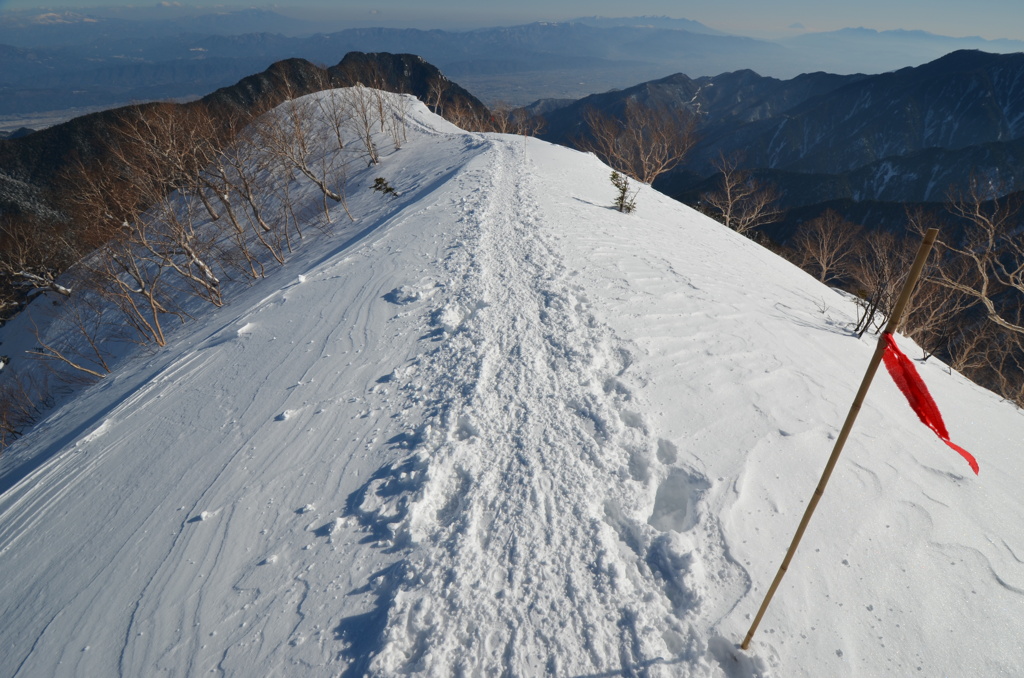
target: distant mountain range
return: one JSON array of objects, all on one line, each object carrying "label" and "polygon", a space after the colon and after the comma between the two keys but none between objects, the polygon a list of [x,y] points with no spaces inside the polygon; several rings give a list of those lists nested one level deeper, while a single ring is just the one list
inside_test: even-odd
[{"label": "distant mountain range", "polygon": [[692,204],[717,181],[713,162],[723,154],[781,189],[784,206],[792,210],[834,201],[910,203],[943,202],[950,187],[965,187],[973,175],[980,176],[1003,193],[1024,190],[1024,54],[999,55],[975,51],[958,51],[921,66],[873,76],[810,74],[784,81],[745,71],[695,79],[679,74],[619,91],[595,95],[546,111],[549,126],[543,137],[559,143],[570,143],[583,129],[583,112],[590,107],[616,115],[628,98],[690,108],[700,119],[698,142],[681,167],[655,182],[662,191]]},{"label": "distant mountain range", "polygon": [[112,106],[135,101],[197,97],[266,68],[275,61],[296,57],[316,63],[335,63],[349,51],[413,53],[423,57],[486,101],[504,100],[521,105],[543,98],[573,99],[679,73],[695,78],[752,68],[761,76],[788,78],[807,72],[877,73],[926,63],[954,50],[979,49],[994,53],[1024,51],[1024,42],[942,37],[921,32],[856,29],[805,35],[777,42],[727,35],[694,21],[656,17],[609,18],[587,17],[563,23],[542,22],[519,26],[455,31],[369,27],[334,30],[334,26],[293,19],[271,11],[254,9],[201,14],[173,8],[150,8],[144,11],[0,12],[0,116],[29,115],[36,112],[87,106]]}]

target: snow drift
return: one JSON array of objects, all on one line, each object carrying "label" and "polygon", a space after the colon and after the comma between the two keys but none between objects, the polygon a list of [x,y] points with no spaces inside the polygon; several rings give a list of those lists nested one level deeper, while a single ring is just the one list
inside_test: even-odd
[{"label": "snow drift", "polygon": [[[809,498],[874,346],[851,336],[849,303],[771,253],[646,187],[632,216],[613,211],[609,169],[590,156],[527,138],[461,132],[416,104],[406,145],[350,179],[350,208],[360,221],[304,242],[286,265],[170,333],[168,347],[127,357],[115,374],[77,394],[0,457],[0,676],[165,675],[761,676],[1008,675],[1018,671],[1024,630],[1024,514],[1019,487],[1024,416],[933,360],[920,366],[955,438],[980,458],[980,478],[919,423],[894,386],[880,375],[792,567],[748,652],[737,649]],[[400,194],[388,201],[368,187],[382,175]]]}]

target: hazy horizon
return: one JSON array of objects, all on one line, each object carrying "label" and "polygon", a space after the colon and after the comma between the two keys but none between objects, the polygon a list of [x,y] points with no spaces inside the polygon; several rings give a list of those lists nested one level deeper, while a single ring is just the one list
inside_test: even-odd
[{"label": "hazy horizon", "polygon": [[100,3],[93,0],[64,0],[51,4],[41,4],[36,0],[0,0],[0,11],[103,10],[106,14],[120,9],[157,18],[202,10],[258,8],[275,11],[293,17],[365,26],[453,29],[523,24],[538,21],[562,21],[585,16],[662,16],[694,20],[721,32],[765,38],[782,37],[860,27],[876,30],[919,30],[945,36],[1024,40],[1024,24],[1011,24],[1006,17],[1019,10],[1011,0],[977,0],[972,4],[910,0],[897,4],[880,0],[865,0],[855,5],[825,5],[805,0],[787,0],[767,6],[757,0],[737,0],[726,4],[700,0],[680,3],[663,0],[636,0],[627,14],[619,2],[600,0],[559,2],[556,8],[549,2],[522,0],[511,6],[484,5],[474,0],[450,0],[428,6],[407,0],[378,0],[371,3],[340,7],[325,0],[305,0],[302,6],[273,4],[251,5],[193,2]]}]

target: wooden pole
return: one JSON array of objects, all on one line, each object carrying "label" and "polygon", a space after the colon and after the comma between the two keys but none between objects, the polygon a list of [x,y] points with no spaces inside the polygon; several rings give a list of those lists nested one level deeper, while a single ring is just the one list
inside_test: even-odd
[{"label": "wooden pole", "polygon": [[[881,362],[885,346],[884,340],[881,335],[856,396],[816,489],[807,507],[779,570],[766,595],[741,646],[744,650],[748,649],[751,640],[763,616],[786,572],[828,482],[856,419],[878,367]],[[907,279],[885,327],[884,333],[894,332],[897,328],[938,233],[938,229],[929,229],[925,235]]]}]

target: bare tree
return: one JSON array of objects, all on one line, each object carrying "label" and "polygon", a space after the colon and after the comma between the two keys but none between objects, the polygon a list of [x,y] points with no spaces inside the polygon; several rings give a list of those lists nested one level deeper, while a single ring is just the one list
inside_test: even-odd
[{"label": "bare tree", "polygon": [[388,118],[388,130],[393,142],[393,147],[397,152],[407,140],[408,120],[411,102],[409,97],[402,94],[390,96],[391,105],[390,108],[390,114]]},{"label": "bare tree", "polygon": [[426,102],[428,106],[434,113],[444,116],[444,102],[451,84],[449,80],[442,75],[438,74],[430,79],[427,85],[428,90],[426,98]]},{"label": "bare tree", "polygon": [[114,143],[110,147],[113,159],[132,182],[142,181],[147,192],[145,198],[155,199],[172,191],[192,194],[201,200],[213,220],[219,216],[208,201],[200,178],[202,170],[212,162],[234,127],[230,124],[219,124],[206,107],[199,103],[186,107],[168,103],[159,103],[126,112],[121,118],[113,134]]},{"label": "bare tree", "polygon": [[794,238],[794,245],[803,257],[803,268],[813,273],[823,283],[832,282],[846,275],[853,260],[853,246],[861,234],[861,227],[846,220],[833,210],[828,210],[802,227]]},{"label": "bare tree", "polygon": [[949,356],[949,364],[952,369],[967,375],[975,376],[988,368],[992,355],[991,346],[998,333],[994,324],[984,321],[967,324],[962,322],[950,328],[950,332],[943,347]]},{"label": "bare tree", "polygon": [[260,186],[277,171],[275,159],[257,132],[261,129],[261,122],[255,122],[251,128],[237,135],[231,145],[224,149],[200,175],[204,191],[209,191],[231,229],[220,229],[230,236],[234,246],[234,252],[224,260],[239,264],[234,267],[248,277],[256,278],[264,276],[265,269],[259,257],[250,245],[250,237],[279,263],[284,263],[284,258],[265,212],[266,197]]},{"label": "bare tree", "polygon": [[[303,238],[301,221],[295,210],[296,200],[294,193],[294,176],[291,172],[275,174],[266,189],[267,193],[277,203],[279,212],[277,221],[280,234],[280,240],[289,251],[291,251],[291,240],[293,232],[299,239]],[[324,231],[330,225],[325,218]]]},{"label": "bare tree", "polygon": [[535,136],[545,129],[546,122],[542,116],[531,114],[527,109],[520,107],[515,107],[503,101],[496,101],[490,108],[490,114],[488,124],[489,129],[481,131],[488,131],[526,136]]},{"label": "bare tree", "polygon": [[217,132],[210,116],[200,108],[188,109],[166,105],[157,105],[139,111],[138,115],[126,115],[115,131],[115,142],[111,148],[111,161],[130,181],[131,191],[108,190],[101,198],[108,206],[120,200],[116,207],[121,219],[118,235],[142,261],[177,274],[191,293],[217,306],[223,303],[220,280],[214,271],[214,260],[218,257],[214,229],[203,227],[207,220],[218,216],[206,193],[202,170],[216,157],[218,145]]},{"label": "bare tree", "polygon": [[547,126],[547,122],[543,116],[532,113],[524,108],[516,108],[510,113],[511,121],[511,131],[513,133],[525,136],[535,136],[543,132]]},{"label": "bare tree", "polygon": [[[859,314],[854,331],[859,337],[872,327],[879,328],[885,324],[901,287],[912,255],[904,239],[900,239],[890,232],[858,229],[861,233],[845,246],[849,248],[849,257],[842,267],[849,279],[852,292],[856,295]],[[807,240],[828,240],[828,238],[815,238],[806,232],[796,246],[800,249],[801,263],[807,270],[827,275],[826,267],[817,267],[813,261],[813,245],[807,250]],[[835,222],[836,216],[829,217],[831,221]]]},{"label": "bare tree", "polygon": [[131,236],[142,257],[164,266],[178,274],[191,294],[219,307],[223,305],[221,282],[214,270],[214,261],[221,259],[217,242],[219,234],[214,229],[204,228],[193,196],[179,194],[176,201],[173,195],[150,207],[146,214],[131,225]]},{"label": "bare tree", "polygon": [[1007,333],[1003,332],[988,344],[989,368],[992,371],[998,394],[1019,406],[1024,408],[1024,336],[1018,333]]},{"label": "bare tree", "polygon": [[[942,348],[949,357],[952,366],[1018,404],[1024,406],[1024,232],[1021,227],[1021,195],[1003,196],[1001,189],[974,177],[966,190],[950,192],[947,209],[956,219],[955,228],[947,228],[938,240],[938,255],[934,267],[926,272],[925,282],[940,289],[950,305],[955,304],[955,318],[944,332]],[[919,217],[911,220],[912,227],[919,232],[929,225]]]},{"label": "bare tree", "polygon": [[340,202],[343,198],[328,185],[327,178],[317,172],[316,161],[323,151],[317,139],[311,134],[315,116],[308,100],[289,100],[278,109],[277,114],[260,119],[255,127],[258,144],[302,174],[314,184],[329,199]]},{"label": "bare tree", "polygon": [[[381,112],[376,104],[378,100],[371,89],[359,85],[345,90],[346,98],[357,135],[364,149],[369,165],[376,165],[380,163],[380,155],[374,137],[374,129],[377,118],[376,114]],[[381,125],[383,128],[383,118],[381,118]]]},{"label": "bare tree", "polygon": [[392,105],[389,93],[384,91],[384,86],[382,82],[381,84],[371,85],[369,91],[372,95],[376,110],[376,116],[379,123],[379,131],[383,134],[386,130],[387,121],[391,118],[391,109]]},{"label": "bare tree", "polygon": [[[104,348],[104,342],[111,327],[111,320],[108,316],[108,309],[95,296],[80,293],[60,307],[60,314],[50,323],[66,331],[70,338],[55,341],[47,340],[37,326],[33,323],[37,348],[26,353],[70,368],[76,372],[95,378],[102,378],[111,372],[108,353]],[[74,381],[66,375],[55,371],[62,381]]]},{"label": "bare tree", "polygon": [[78,178],[74,200],[76,218],[111,235],[98,251],[84,261],[83,266],[101,294],[121,310],[129,326],[136,330],[142,340],[162,346],[166,343],[160,320],[163,315],[172,314],[181,317],[170,294],[168,281],[169,263],[166,257],[144,252],[147,246],[139,244],[140,233],[145,237],[154,226],[144,213],[153,188],[144,174],[138,173],[136,182],[124,182],[117,174],[123,167],[120,161],[109,161],[99,165],[84,169]]},{"label": "bare tree", "polygon": [[470,105],[468,101],[462,98],[458,98],[451,102],[444,110],[444,118],[466,131],[481,132],[490,132],[495,131],[494,123],[489,112],[482,111]]},{"label": "bare tree", "polygon": [[701,196],[701,211],[741,234],[746,234],[762,226],[778,221],[782,216],[782,211],[778,206],[779,194],[773,186],[761,183],[747,171],[738,169],[738,158],[727,158],[722,154],[714,165],[721,175],[720,187],[717,191],[706,193]]},{"label": "bare tree", "polygon": [[[73,291],[58,281],[59,275],[83,255],[82,247],[71,228],[67,224],[55,223],[41,224],[37,219],[5,215],[0,218],[0,275],[7,279],[10,286],[29,295],[42,291],[49,291],[69,297]],[[6,304],[15,306],[18,302],[13,299]]]},{"label": "bare tree", "polygon": [[97,279],[99,293],[121,311],[129,327],[133,329],[142,342],[165,346],[166,338],[163,326],[163,317],[169,315],[174,316],[183,321],[187,315],[178,307],[174,297],[174,287],[169,283],[167,267],[161,259],[152,260],[139,255],[133,242],[133,234],[128,232],[104,245],[90,265],[90,271]]},{"label": "bare tree", "polygon": [[977,321],[971,317],[970,309],[972,305],[970,298],[931,282],[927,278],[919,282],[913,301],[901,324],[902,331],[913,337],[923,350],[922,359],[925,360],[935,353],[947,353],[954,359],[976,342],[969,340],[965,341],[965,333],[972,325],[978,325]]},{"label": "bare tree", "polygon": [[[308,99],[288,101],[278,110],[276,115],[266,116],[256,121],[254,128],[258,146],[266,150],[288,169],[297,171],[313,183],[322,193],[324,214],[327,221],[331,221],[328,200],[340,204],[350,219],[355,220],[349,209],[344,189],[347,176],[344,154],[329,151],[323,144],[323,135],[317,133],[316,117],[313,106]],[[369,135],[372,143],[373,122],[370,97],[360,97],[361,104],[354,107],[352,97],[346,94],[349,111],[354,113],[358,107],[366,116],[361,123],[355,123],[359,130]],[[376,146],[372,144],[373,153],[376,153]],[[346,93],[354,91],[349,88]]]},{"label": "bare tree", "polygon": [[[912,303],[901,324],[901,329],[916,340],[923,350],[922,360],[936,353],[949,358],[955,369],[962,372],[971,369],[972,354],[978,351],[980,346],[988,341],[987,337],[996,327],[983,317],[979,318],[972,310],[975,304],[971,297],[932,281],[938,264],[934,256],[925,269]],[[961,277],[951,269],[955,264],[947,262],[947,275]],[[961,272],[970,272],[961,262],[960,267]]]},{"label": "bare tree", "polygon": [[[1021,194],[1001,197],[999,191],[975,177],[966,192],[951,192],[946,208],[964,224],[963,240],[955,241],[948,237],[940,237],[938,241],[943,255],[939,265],[929,280],[949,289],[968,296],[981,306],[990,321],[1012,333],[1024,334],[1024,231],[1021,227]],[[962,265],[950,264],[955,261],[965,262],[967,271]]]},{"label": "bare tree", "polygon": [[583,150],[595,153],[599,158],[614,169],[644,183],[651,183],[659,176],[677,166],[696,141],[696,117],[684,109],[676,109],[660,104],[642,104],[633,99],[627,99],[621,117],[614,117],[590,107],[584,113],[587,134],[575,142]]},{"label": "bare tree", "polygon": [[514,107],[503,101],[498,101],[489,106],[490,114],[490,131],[501,133],[515,133],[514,128],[513,115]]},{"label": "bare tree", "polygon": [[351,112],[342,92],[334,88],[323,93],[316,98],[316,104],[320,112],[321,120],[328,125],[337,143],[337,148],[340,152],[345,149],[346,128],[351,124]]}]

